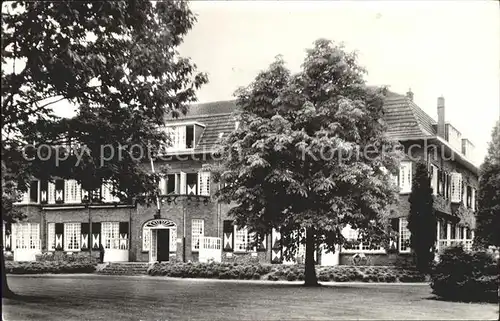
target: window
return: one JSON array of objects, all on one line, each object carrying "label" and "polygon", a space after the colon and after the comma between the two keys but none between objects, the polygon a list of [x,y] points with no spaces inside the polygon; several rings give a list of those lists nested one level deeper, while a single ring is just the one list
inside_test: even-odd
[{"label": "window", "polygon": [[12,230],[14,249],[40,249],[40,244],[39,240],[40,236],[39,223],[17,223],[12,225]]},{"label": "window", "polygon": [[248,250],[249,248],[249,235],[247,227],[239,228],[235,224],[234,229],[234,240],[235,244],[234,247],[234,251],[244,252]]},{"label": "window", "polygon": [[359,233],[357,229],[353,229],[348,223],[342,230],[342,234],[346,240],[348,244],[344,244],[343,247],[344,251],[349,252],[382,252],[385,250],[381,247],[375,244],[371,244],[366,242],[361,242]]},{"label": "window", "polygon": [[451,224],[451,234],[450,239],[456,239],[457,229],[455,224]]},{"label": "window", "polygon": [[410,193],[411,191],[411,187],[412,181],[411,183],[412,175],[412,163],[410,162],[402,162],[400,167],[399,180],[400,193]]},{"label": "window", "polygon": [[209,196],[210,196],[210,172],[199,172],[198,175],[198,195]]},{"label": "window", "polygon": [[64,223],[64,250],[67,251],[71,251],[80,250],[81,230],[81,223]]},{"label": "window", "polygon": [[54,251],[56,246],[55,237],[55,223],[48,223],[47,226],[47,247],[48,251]]},{"label": "window", "polygon": [[105,202],[119,202],[119,198],[113,195],[114,188],[112,184],[110,183],[104,183],[102,186],[102,201]]},{"label": "window", "polygon": [[411,234],[407,227],[408,223],[407,219],[405,218],[400,218],[399,239],[399,248],[401,253],[410,252],[410,236]]},{"label": "window", "polygon": [[30,203],[38,203],[39,201],[39,181],[37,180],[33,180],[35,181],[31,181],[29,191],[30,199]]},{"label": "window", "polygon": [[104,244],[104,248],[107,249],[119,249],[119,222],[103,222],[101,226],[102,232],[102,243]]},{"label": "window", "polygon": [[194,148],[194,143],[195,143],[194,139],[195,135],[194,125],[187,125],[183,126],[177,126],[167,127],[166,130],[170,138],[170,145],[167,149],[167,151],[172,151],[190,149]]},{"label": "window", "polygon": [[64,187],[65,193],[65,202],[68,203],[80,203],[81,201],[81,187],[76,180],[65,180],[65,189]]},{"label": "window", "polygon": [[467,202],[466,204],[468,208],[472,208],[472,196],[473,190],[471,186],[467,186],[466,188],[466,192]]},{"label": "window", "polygon": [[204,220],[200,219],[193,219],[192,222],[192,251],[198,251],[200,247],[200,240],[204,235]]},{"label": "window", "polygon": [[186,149],[189,149],[194,148],[194,125],[189,125],[185,127],[186,129]]}]

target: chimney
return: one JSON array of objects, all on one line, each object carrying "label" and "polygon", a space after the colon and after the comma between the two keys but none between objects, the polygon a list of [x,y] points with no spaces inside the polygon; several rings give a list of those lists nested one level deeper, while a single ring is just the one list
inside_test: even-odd
[{"label": "chimney", "polygon": [[445,139],[445,102],[444,97],[440,96],[442,97],[438,97],[437,104],[438,120],[437,131],[437,135]]},{"label": "chimney", "polygon": [[407,91],[406,95],[409,99],[409,100],[413,101],[414,95],[410,88],[408,92]]}]

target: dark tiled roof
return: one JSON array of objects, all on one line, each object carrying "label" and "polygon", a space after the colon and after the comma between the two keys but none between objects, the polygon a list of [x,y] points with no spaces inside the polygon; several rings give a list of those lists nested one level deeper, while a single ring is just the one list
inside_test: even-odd
[{"label": "dark tiled roof", "polygon": [[[436,135],[435,125],[436,121],[426,113],[412,101],[408,97],[393,92],[389,92],[384,106],[385,114],[384,118],[388,126],[388,136],[395,139],[418,139],[426,137],[431,137]],[[186,115],[174,120],[168,118],[167,123],[174,121],[193,120],[205,125],[205,129],[197,145],[197,151],[206,151],[214,148],[218,141],[220,133],[226,135],[235,128],[235,118],[234,113],[237,109],[236,100],[229,100],[227,101],[221,101],[191,105]]]},{"label": "dark tiled roof", "polygon": [[386,120],[388,127],[388,135],[393,138],[400,139],[421,138],[427,136],[435,136],[436,132],[433,126],[436,122],[426,113],[412,101],[408,97],[396,94],[388,97],[384,105],[385,114],[384,119]]}]

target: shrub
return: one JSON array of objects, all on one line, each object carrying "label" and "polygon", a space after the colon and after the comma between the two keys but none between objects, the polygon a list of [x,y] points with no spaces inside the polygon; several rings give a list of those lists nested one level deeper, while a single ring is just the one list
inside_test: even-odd
[{"label": "shrub", "polygon": [[95,270],[95,265],[90,263],[68,262],[58,262],[56,261],[52,262],[48,261],[44,262],[18,262],[10,261],[6,263],[6,273],[11,274],[37,274],[52,273],[56,274],[61,273],[93,273]]},{"label": "shrub", "polygon": [[445,250],[440,256],[440,260],[434,269],[431,275],[431,285],[434,294],[444,299],[458,301],[471,301],[494,302],[498,301],[498,279],[497,264],[492,256],[485,252],[465,252],[462,247],[453,247]]}]

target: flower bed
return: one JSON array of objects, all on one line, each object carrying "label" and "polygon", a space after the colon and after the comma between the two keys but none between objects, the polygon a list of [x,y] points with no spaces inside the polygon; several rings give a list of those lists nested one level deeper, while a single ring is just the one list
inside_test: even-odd
[{"label": "flower bed", "polygon": [[52,273],[56,274],[65,273],[93,273],[95,270],[95,264],[88,262],[74,262],[54,261],[32,262],[22,262],[9,261],[5,262],[7,274],[41,274]]},{"label": "flower bed", "polygon": [[[289,281],[304,280],[304,265],[271,265],[249,264],[227,263],[210,263],[206,264],[200,263],[158,263],[151,266],[148,270],[148,275],[159,276],[198,278],[236,279],[257,280],[261,279],[274,281],[283,280]],[[426,277],[416,271],[408,269],[403,269],[395,267],[371,266],[333,266],[331,267],[317,267],[317,275],[319,280],[325,282],[329,281],[340,282],[422,282],[426,281]]]}]

